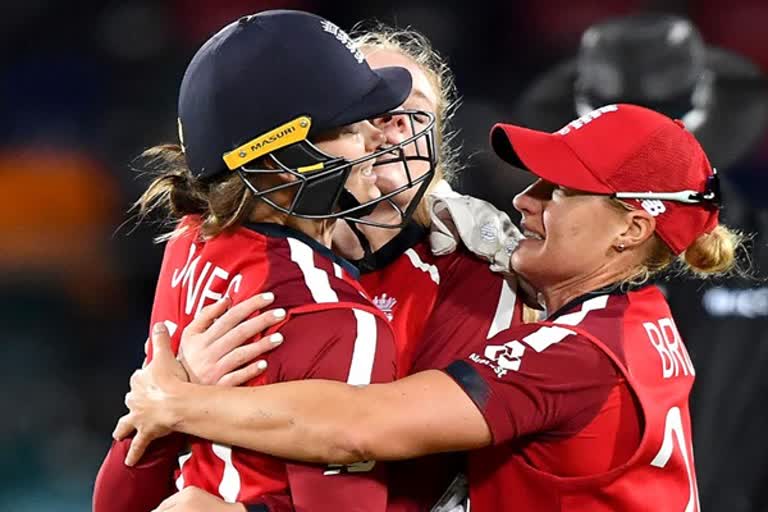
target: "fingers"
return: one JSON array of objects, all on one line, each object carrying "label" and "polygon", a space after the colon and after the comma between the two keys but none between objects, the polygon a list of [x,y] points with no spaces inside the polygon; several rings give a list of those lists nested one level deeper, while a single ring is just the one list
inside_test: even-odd
[{"label": "fingers", "polygon": [[228,373],[223,376],[218,380],[217,385],[233,387],[242,385],[257,377],[265,371],[268,366],[267,362],[264,360],[259,360],[249,364],[241,369]]},{"label": "fingers", "polygon": [[144,345],[144,353],[145,357],[142,364],[142,368],[146,367],[148,363],[148,357],[150,342],[150,338],[147,338]]},{"label": "fingers", "polygon": [[214,342],[217,353],[225,354],[242,345],[269,328],[279,323],[285,319],[286,314],[285,310],[281,308],[266,312],[258,315],[234,326]]},{"label": "fingers", "polygon": [[152,339],[153,360],[169,359],[176,359],[171,348],[171,338],[168,332],[167,328],[163,322],[154,323],[151,339]]},{"label": "fingers", "polygon": [[252,297],[232,307],[222,315],[211,325],[207,332],[211,339],[216,340],[237,326],[254,313],[267,307],[274,301],[274,295],[271,293],[263,293]]},{"label": "fingers", "polygon": [[224,375],[230,373],[254,361],[261,356],[280,345],[283,341],[283,337],[279,332],[253,343],[248,343],[233,349],[224,354],[216,364],[216,375]]},{"label": "fingers", "polygon": [[135,428],[132,422],[132,417],[130,413],[123,416],[119,419],[115,428],[112,434],[114,440],[119,441],[127,437],[135,431]]},{"label": "fingers", "polygon": [[134,466],[140,460],[153,438],[145,433],[139,432],[132,440],[124,463],[128,466]]},{"label": "fingers", "polygon": [[201,309],[199,313],[195,317],[188,325],[184,330],[194,334],[205,332],[219,317],[220,317],[228,310],[231,304],[231,298],[227,296],[220,300]]},{"label": "fingers", "polygon": [[132,390],[141,389],[142,385],[143,375],[144,369],[134,370],[129,380],[129,385]]}]

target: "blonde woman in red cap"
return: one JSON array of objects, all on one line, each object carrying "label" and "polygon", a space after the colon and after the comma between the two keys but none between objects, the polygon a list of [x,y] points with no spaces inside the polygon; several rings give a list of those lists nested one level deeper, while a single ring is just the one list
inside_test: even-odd
[{"label": "blonde woman in red cap", "polygon": [[[741,237],[718,222],[717,176],[696,139],[679,123],[643,107],[610,104],[583,116],[553,134],[498,124],[490,135],[495,152],[506,162],[534,173],[539,179],[515,199],[527,237],[512,256],[511,268],[536,288],[549,314],[545,321],[503,329],[480,350],[439,370],[424,371],[392,383],[357,387],[330,381],[302,381],[251,388],[206,387],[183,382],[173,375],[177,365],[161,325],[154,333],[155,361],[133,377],[127,400],[131,425],[150,438],[170,429],[279,456],[313,462],[349,464],[367,460],[405,459],[436,452],[471,450],[469,476],[472,510],[579,511],[699,510],[688,406],[695,372],[663,295],[647,280],[676,261],[700,278],[732,270]],[[208,418],[227,418],[225,429]]]}]

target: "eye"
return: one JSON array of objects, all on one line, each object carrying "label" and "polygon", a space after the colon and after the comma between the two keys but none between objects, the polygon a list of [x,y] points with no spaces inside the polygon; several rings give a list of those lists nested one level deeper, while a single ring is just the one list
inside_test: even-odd
[{"label": "eye", "polygon": [[416,113],[412,115],[414,120],[417,124],[421,124],[423,125],[428,123],[429,122],[429,118],[426,114]]}]

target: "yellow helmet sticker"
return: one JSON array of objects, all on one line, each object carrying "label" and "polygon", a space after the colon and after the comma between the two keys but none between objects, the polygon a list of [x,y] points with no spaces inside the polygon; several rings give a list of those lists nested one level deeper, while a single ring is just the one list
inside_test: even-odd
[{"label": "yellow helmet sticker", "polygon": [[300,173],[306,173],[324,169],[324,163],[321,162],[319,163],[307,166],[299,167],[296,170]]},{"label": "yellow helmet sticker", "polygon": [[307,116],[301,116],[251,140],[230,152],[224,154],[223,158],[229,170],[234,170],[252,161],[273,151],[306,139],[311,126],[311,119]]}]

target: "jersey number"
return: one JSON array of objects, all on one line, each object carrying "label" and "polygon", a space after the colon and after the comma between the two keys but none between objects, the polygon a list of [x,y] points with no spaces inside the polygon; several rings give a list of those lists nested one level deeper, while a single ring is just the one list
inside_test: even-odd
[{"label": "jersey number", "polygon": [[689,486],[689,499],[684,512],[692,512],[695,510],[700,510],[698,492],[694,480],[692,468],[692,462],[688,456],[688,449],[685,440],[680,409],[677,407],[672,407],[668,412],[666,416],[664,437],[661,448],[651,463],[651,465],[663,469],[672,457],[674,450],[674,441],[677,440],[686,468]]},{"label": "jersey number", "polygon": [[[212,443],[212,450],[215,456],[223,462],[224,466],[218,490],[219,494],[225,502],[230,503],[236,502],[241,488],[241,482],[240,475],[232,460],[232,447],[216,443]],[[179,457],[180,474],[176,481],[177,490],[182,491],[186,485],[183,474],[184,465],[191,459],[193,453],[187,453]]]},{"label": "jersey number", "polygon": [[[224,464],[222,476],[218,491],[221,497],[228,503],[235,503],[240,490],[241,484],[239,472],[232,462],[232,447],[216,443],[212,443],[212,450],[215,456],[219,458]],[[193,456],[190,452],[179,457],[180,474],[175,484],[180,492],[185,487],[185,483],[183,475],[183,468],[186,462]],[[166,320],[164,323],[172,337],[178,328],[176,323]]]}]

